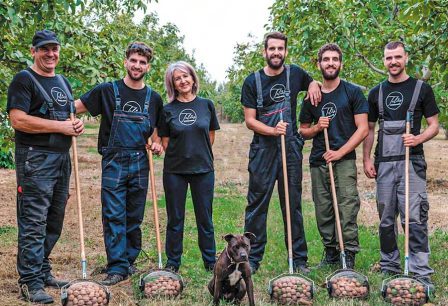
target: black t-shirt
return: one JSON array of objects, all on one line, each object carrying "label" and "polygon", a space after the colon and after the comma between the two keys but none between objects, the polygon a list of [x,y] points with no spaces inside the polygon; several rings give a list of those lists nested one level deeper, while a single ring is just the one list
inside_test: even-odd
[{"label": "black t-shirt", "polygon": [[[107,82],[97,86],[79,98],[93,117],[102,114],[98,139],[98,150],[101,155],[101,149],[108,145],[114,111],[116,107],[115,97],[112,82]],[[121,100],[122,111],[129,112],[143,112],[145,100],[147,92],[147,87],[138,90],[128,87],[123,80],[119,80],[117,83]],[[159,124],[159,120],[163,107],[163,103],[162,99],[158,93],[152,90],[148,112],[149,112],[151,125],[156,128]]]},{"label": "black t-shirt", "polygon": [[[13,79],[8,89],[7,106],[8,113],[13,109],[18,109],[23,111],[29,115],[46,119],[50,119],[48,109],[46,114],[42,114],[40,110],[45,100],[43,95],[31,78],[25,71],[20,71]],[[62,134],[48,133],[32,134],[16,130],[15,133],[15,142],[17,147],[32,146],[48,150],[65,152],[69,150],[71,142],[71,136],[67,136]],[[48,95],[53,101],[55,111],[61,111],[70,112],[70,103],[64,86],[61,85],[57,77],[47,77],[39,75],[30,68],[27,68],[43,87]],[[63,78],[67,88],[72,92],[70,85],[67,79]]]},{"label": "black t-shirt", "polygon": [[[267,107],[275,103],[284,102],[285,99],[284,92],[286,88],[286,69],[284,69],[282,73],[276,76],[267,76],[262,68],[260,74],[263,98],[263,106]],[[292,131],[297,135],[297,96],[299,92],[308,90],[309,85],[313,80],[307,72],[296,65],[290,65],[290,83]],[[257,107],[257,91],[256,87],[255,74],[251,73],[245,80],[242,88],[241,99],[241,103],[246,107],[256,109]],[[254,141],[257,141],[257,135],[254,135]]]},{"label": "black t-shirt", "polygon": [[209,136],[209,132],[220,129],[214,106],[212,101],[197,96],[195,99],[189,102],[182,102],[175,100],[164,106],[159,129],[159,136],[164,137],[169,137],[169,143],[165,153],[164,166],[164,172],[182,174],[195,174],[206,173],[214,170],[213,165],[213,156],[212,147]]},{"label": "black t-shirt", "polygon": [[[307,100],[303,101],[299,119],[300,123],[311,123],[316,124],[324,112],[326,116],[331,118],[330,124],[328,130],[330,149],[337,150],[345,144],[356,131],[354,115],[368,113],[368,103],[360,88],[350,83],[341,80],[340,84],[336,89],[329,93],[322,93],[322,100],[316,108]],[[326,163],[323,157],[322,157],[326,150],[325,145],[324,132],[322,131],[313,138],[313,145],[309,159],[312,167],[323,165]],[[341,160],[356,159],[356,152],[353,150],[344,156]]]},{"label": "black t-shirt", "polygon": [[[410,77],[406,80],[399,83],[392,83],[387,80],[382,84],[383,98],[384,120],[390,121],[399,120],[405,120],[407,111],[409,107],[416,84],[417,80],[414,78]],[[421,127],[422,115],[426,118],[433,116],[439,113],[432,88],[428,84],[423,83],[415,108],[413,116],[413,126],[411,129],[411,133],[419,136]],[[369,104],[369,111],[368,122],[376,122],[379,118],[378,102],[379,88],[379,84],[369,92],[368,100]],[[411,148],[410,153],[412,155],[423,155],[423,143]],[[375,156],[378,156],[378,143],[375,150]]]}]

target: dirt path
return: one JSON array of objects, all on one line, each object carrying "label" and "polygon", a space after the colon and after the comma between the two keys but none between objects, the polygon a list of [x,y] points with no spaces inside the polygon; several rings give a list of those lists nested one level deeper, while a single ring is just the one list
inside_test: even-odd
[{"label": "dirt path", "polygon": [[[82,198],[87,246],[90,258],[96,258],[97,262],[90,262],[90,266],[100,266],[105,263],[101,223],[100,187],[101,181],[100,157],[96,152],[96,131],[89,129],[86,134],[79,139],[79,145]],[[253,134],[242,124],[221,124],[221,130],[217,133],[214,147],[216,172],[216,186],[235,188],[242,193],[246,194],[248,181],[247,164],[249,144]],[[424,146],[428,163],[429,200],[431,205],[430,214],[430,227],[431,231],[438,229],[448,230],[448,211],[444,207],[445,201],[448,191],[448,141],[442,140],[442,135]],[[69,278],[78,269],[79,255],[72,249],[78,249],[78,234],[77,217],[75,197],[69,199],[61,242],[57,245],[52,255],[54,268],[58,276]],[[18,290],[16,282],[17,276],[15,267],[16,249],[16,234],[3,236],[10,240],[3,241],[0,253],[0,260],[2,264],[0,271],[0,295],[3,305],[22,305],[17,300]],[[0,229],[4,232],[12,229],[14,233],[16,225],[15,182],[15,170],[0,169]],[[375,203],[375,190],[374,181],[368,180],[362,172],[362,164],[359,158],[358,162],[359,188],[362,204],[360,215],[360,224],[375,225],[378,221]],[[308,153],[304,153],[304,171],[303,196],[305,200],[311,201],[308,161]],[[163,189],[161,176],[163,163],[162,158],[156,158],[157,189],[160,195]],[[126,306],[126,300],[133,294],[127,288],[115,294],[115,298],[122,302]],[[74,194],[73,178],[70,193]],[[305,146],[310,147],[310,141]],[[303,152],[309,152],[308,148]]]}]

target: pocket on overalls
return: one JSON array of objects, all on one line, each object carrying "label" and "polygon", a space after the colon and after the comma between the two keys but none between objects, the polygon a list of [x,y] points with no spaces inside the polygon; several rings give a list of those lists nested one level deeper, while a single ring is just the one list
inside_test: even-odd
[{"label": "pocket on overalls", "polygon": [[405,154],[405,150],[402,138],[402,136],[405,131],[405,121],[385,121],[384,124],[383,135],[382,152],[382,156],[385,157],[396,156],[400,156]]},{"label": "pocket on overalls", "polygon": [[425,160],[423,159],[418,159],[414,160],[411,160],[411,163],[415,173],[421,179],[426,181],[426,173],[427,165]]},{"label": "pocket on overalls", "polygon": [[[43,167],[48,156],[48,154],[43,152],[39,152],[33,151],[30,150],[26,156],[24,171],[25,176],[33,176],[37,175],[41,172],[43,172]],[[44,174],[46,173],[41,173]]]},{"label": "pocket on overalls", "polygon": [[429,204],[426,192],[424,193],[419,194],[420,204],[420,223],[426,223],[428,219],[429,205]]},{"label": "pocket on overalls", "polygon": [[113,189],[117,187],[119,183],[121,174],[121,166],[117,160],[118,152],[114,154],[109,153],[107,154],[110,154],[110,158],[104,157],[104,155],[103,154],[102,165],[102,187],[110,188]]}]

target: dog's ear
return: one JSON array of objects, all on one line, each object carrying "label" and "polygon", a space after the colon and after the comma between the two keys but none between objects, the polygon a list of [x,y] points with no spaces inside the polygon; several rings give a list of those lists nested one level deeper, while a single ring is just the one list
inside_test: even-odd
[{"label": "dog's ear", "polygon": [[228,242],[230,242],[232,238],[236,237],[232,234],[225,234],[227,235],[223,236],[223,239],[227,241]]},{"label": "dog's ear", "polygon": [[245,231],[244,236],[249,239],[252,244],[255,241],[256,237],[256,235],[250,232],[246,232]]}]

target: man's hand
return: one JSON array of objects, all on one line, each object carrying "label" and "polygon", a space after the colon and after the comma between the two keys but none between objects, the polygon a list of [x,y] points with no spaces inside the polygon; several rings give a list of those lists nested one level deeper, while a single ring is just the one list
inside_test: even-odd
[{"label": "man's hand", "polygon": [[412,135],[414,134],[403,134],[402,136],[404,144],[404,146],[409,147],[414,147],[421,143],[419,140],[418,136]]},{"label": "man's hand", "polygon": [[79,118],[75,118],[72,122],[69,118],[65,121],[58,121],[58,124],[60,124],[60,133],[61,133],[68,136],[78,136],[84,133],[84,126],[83,122]]},{"label": "man's hand", "polygon": [[274,136],[286,135],[287,128],[288,124],[287,122],[279,122],[274,128]]},{"label": "man's hand", "polygon": [[320,102],[322,97],[321,90],[321,85],[320,83],[316,81],[312,81],[309,86],[308,89],[307,95],[306,95],[305,99],[308,99],[308,97],[310,101],[313,106],[317,106]]},{"label": "man's hand", "polygon": [[319,132],[323,131],[324,129],[329,127],[330,119],[329,117],[322,117],[322,115],[319,119],[318,123],[316,124],[316,128],[317,128]]},{"label": "man's hand", "polygon": [[152,143],[150,148],[153,153],[160,156],[163,152],[164,151],[163,148],[162,144],[161,144],[157,142],[154,142]]},{"label": "man's hand", "polygon": [[323,158],[325,159],[327,163],[333,162],[339,160],[343,157],[343,154],[338,150],[336,151],[330,150],[323,154]]},{"label": "man's hand", "polygon": [[371,159],[364,159],[363,163],[364,171],[365,175],[369,178],[375,178],[377,174],[373,163]]}]

